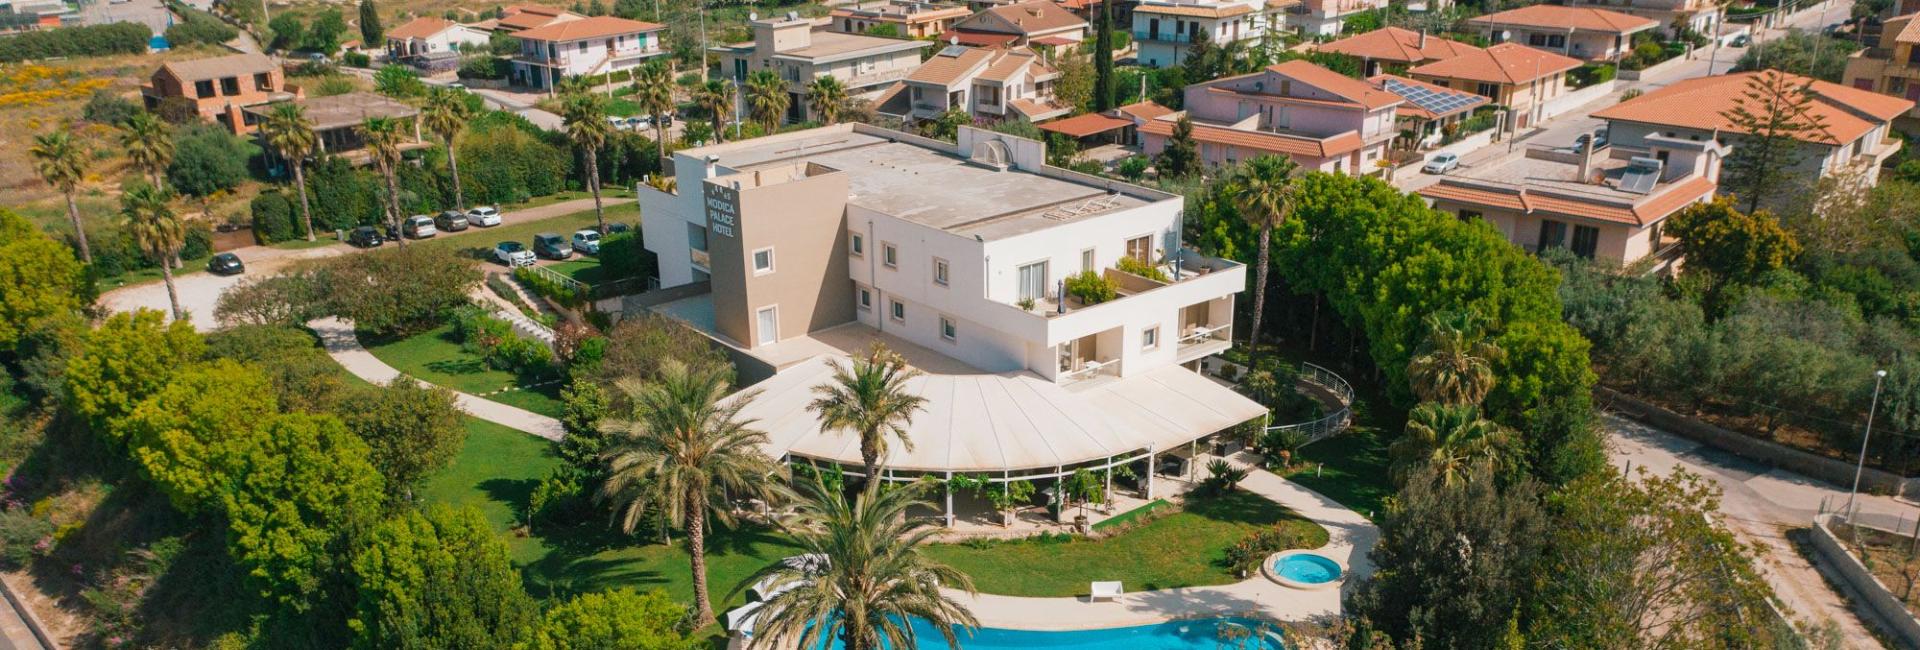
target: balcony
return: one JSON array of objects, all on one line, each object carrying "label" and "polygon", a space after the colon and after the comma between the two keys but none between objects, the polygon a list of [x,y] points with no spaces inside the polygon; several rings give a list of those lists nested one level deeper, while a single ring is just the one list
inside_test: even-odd
[{"label": "balcony", "polygon": [[[1232,344],[1232,326],[1230,321],[1225,325],[1201,325],[1187,329],[1177,342],[1176,363],[1184,363],[1226,351]],[[1189,307],[1191,309],[1207,307],[1203,304]]]},{"label": "balcony", "polygon": [[1145,31],[1135,31],[1132,38],[1137,41],[1182,44],[1193,42],[1185,33],[1173,32],[1163,32],[1156,34]]},{"label": "balcony", "polygon": [[[1057,284],[1049,288],[1047,295],[1033,302],[1032,309],[1022,309],[1011,296],[1000,297],[1006,308],[978,315],[985,323],[1000,331],[1028,340],[1054,346],[1147,317],[1163,317],[1183,309],[1221,299],[1229,299],[1245,289],[1247,267],[1235,262],[1186,251],[1178,257],[1178,262],[1164,262],[1158,266],[1170,281],[1162,282],[1113,269],[1101,272],[1116,287],[1116,298],[1095,304],[1086,304],[1075,298],[1059,299]],[[1199,328],[1230,322],[1230,316],[1190,320]],[[1192,332],[1182,331],[1179,339]],[[1175,333],[1168,332],[1167,338],[1175,338]]]},{"label": "balcony", "polygon": [[522,52],[514,57],[513,61],[545,66],[565,67],[570,65],[571,55],[566,53],[550,56],[537,53],[528,53]]}]

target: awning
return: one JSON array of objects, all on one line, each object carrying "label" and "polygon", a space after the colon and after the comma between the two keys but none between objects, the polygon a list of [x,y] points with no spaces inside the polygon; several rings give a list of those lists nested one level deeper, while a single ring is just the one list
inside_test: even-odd
[{"label": "awning", "polygon": [[1041,130],[1063,134],[1072,137],[1079,138],[1120,129],[1134,125],[1132,121],[1096,113],[1089,113],[1037,125]]}]

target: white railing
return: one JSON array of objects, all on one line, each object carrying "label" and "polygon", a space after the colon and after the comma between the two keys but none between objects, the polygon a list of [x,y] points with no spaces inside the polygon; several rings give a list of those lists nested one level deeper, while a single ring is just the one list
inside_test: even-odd
[{"label": "white railing", "polygon": [[1284,430],[1300,431],[1306,435],[1306,445],[1326,439],[1350,427],[1354,394],[1350,384],[1334,372],[1315,364],[1302,362],[1298,380],[1312,384],[1333,394],[1341,402],[1341,407],[1334,412],[1310,422],[1267,426],[1265,432]]},{"label": "white railing", "polygon": [[1060,372],[1060,378],[1064,381],[1075,381],[1093,377],[1110,369],[1117,370],[1119,363],[1118,359],[1111,361],[1086,361],[1080,369]]},{"label": "white railing", "polygon": [[590,289],[587,285],[568,276],[553,270],[549,267],[541,266],[529,267],[532,273],[576,291],[586,291]]},{"label": "white railing", "polygon": [[1218,326],[1198,328],[1191,333],[1179,339],[1178,344],[1183,346],[1200,343],[1226,340],[1226,336],[1222,333],[1230,330],[1231,325],[1222,325]]}]

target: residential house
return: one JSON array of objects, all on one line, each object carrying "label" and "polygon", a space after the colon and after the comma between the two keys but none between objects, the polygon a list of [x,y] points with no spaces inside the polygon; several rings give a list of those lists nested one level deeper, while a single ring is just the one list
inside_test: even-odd
[{"label": "residential house", "polygon": [[1339,36],[1348,18],[1361,13],[1386,10],[1389,5],[1388,0],[1305,0],[1288,8],[1287,25],[1303,37]]},{"label": "residential house", "polygon": [[1666,220],[1689,205],[1713,198],[1724,148],[1714,142],[1658,137],[1641,141],[1642,147],[1610,146],[1576,152],[1566,148],[1528,147],[1523,156],[1490,166],[1462,169],[1419,191],[1435,208],[1461,217],[1487,219],[1513,243],[1529,251],[1563,247],[1580,257],[1627,265],[1652,257],[1652,272],[1668,272],[1679,262],[1677,241],[1665,233]]},{"label": "residential house", "polygon": [[[820,384],[878,342],[921,371],[904,388],[928,400],[905,431],[916,445],[893,447],[882,460],[888,481],[968,473],[1001,482],[1103,469],[1193,454],[1203,440],[1265,414],[1265,408],[1196,371],[1202,359],[1231,348],[1234,298],[1246,287],[1246,266],[1183,248],[1183,199],[1178,195],[1049,167],[1043,143],[964,125],[952,144],[859,124],[843,124],[674,152],[675,191],[638,189],[646,247],[658,257],[663,290],[648,310],[683,321],[728,350],[743,381],[757,389],[728,402],[768,434],[762,449],[769,457],[861,473],[859,449],[804,408]],[[1116,288],[1111,300],[1079,298],[1062,288],[1064,278],[1085,273]],[[1152,278],[1118,269],[1123,257],[1152,270]],[[1145,472],[1140,498],[1154,499],[1155,472]]]},{"label": "residential house", "polygon": [[601,74],[636,68],[648,59],[666,54],[662,41],[665,25],[606,16],[554,22],[544,26],[515,32],[513,36],[520,41],[520,52],[512,59],[512,80],[517,85],[551,91],[558,81],[567,77]]},{"label": "residential house", "polygon": [[790,97],[787,120],[793,122],[806,121],[812,117],[808,103],[809,87],[818,77],[833,76],[839,80],[851,98],[872,98],[904,78],[921,64],[921,49],[934,45],[930,41],[870,36],[833,31],[790,12],[784,17],[750,20],[754,41],[712,48],[718,68],[714,74],[743,83],[752,72],[771,69],[787,82]]},{"label": "residential house", "polygon": [[243,53],[217,57],[165,63],[152,73],[149,83],[141,88],[144,104],[150,110],[157,110],[163,102],[177,98],[189,99],[202,119],[219,123],[237,135],[253,131],[254,117],[245,111],[247,107],[299,98],[304,95],[298,87],[287,84],[281,67],[267,56],[255,53]]},{"label": "residential house", "polygon": [[1585,61],[1616,61],[1632,50],[1632,35],[1660,28],[1661,23],[1649,18],[1598,8],[1537,4],[1468,19],[1469,24],[1479,29],[1494,43],[1518,43],[1536,48],[1554,51]]},{"label": "residential house", "polygon": [[[1878,45],[1854,52],[1849,58],[1844,73],[1844,85],[1913,101],[1920,101],[1920,46],[1920,20],[1915,20],[1920,14],[1909,14],[1885,20]],[[1909,111],[1904,117],[1920,117],[1920,113]]]},{"label": "residential house", "polygon": [[488,31],[441,18],[422,16],[389,30],[386,34],[388,56],[391,60],[413,62],[428,67],[450,67],[447,62],[457,65],[458,51],[463,48],[482,48],[488,45],[491,37]]},{"label": "residential house", "polygon": [[1785,75],[1787,82],[1796,86],[1807,83],[1813,95],[1807,112],[1824,126],[1800,134],[1799,162],[1793,168],[1796,177],[1814,179],[1845,172],[1858,172],[1864,185],[1877,184],[1880,166],[1900,149],[1902,141],[1889,135],[1892,120],[1914,111],[1915,101],[1776,71],[1766,70],[1683,80],[1596,112],[1592,116],[1608,121],[1610,140],[1617,146],[1646,147],[1644,143],[1654,138],[1721,142],[1738,154],[1742,129],[1727,115],[1748,101],[1745,97],[1752,83],[1773,81],[1761,75]]},{"label": "residential house", "polygon": [[1493,104],[1506,107],[1505,130],[1511,132],[1532,126],[1542,114],[1543,105],[1566,91],[1566,73],[1583,64],[1577,59],[1513,43],[1503,43],[1481,50],[1465,51],[1454,57],[1414,67],[1408,70],[1407,77],[1440,87],[1471,92],[1489,98]]},{"label": "residential house", "polygon": [[[411,135],[399,146],[403,152],[432,147],[433,143],[424,138],[417,108],[375,93],[355,92],[346,94],[293,100],[303,111],[316,136],[316,157],[338,155],[362,166],[371,162],[370,153],[365,150],[364,132],[361,127],[370,118],[386,118],[403,122],[402,134]],[[272,111],[273,103],[248,107],[244,109],[253,120],[264,118]],[[262,148],[271,151],[263,141]]]},{"label": "residential house", "polygon": [[1679,36],[1676,27],[1683,27],[1697,34],[1710,35],[1717,33],[1722,3],[1711,0],[1566,0],[1570,7],[1593,7],[1650,19],[1657,23],[1661,32],[1668,37]]},{"label": "residential house", "polygon": [[1058,46],[1078,43],[1090,34],[1088,22],[1049,0],[1030,0],[1014,4],[998,5],[984,9],[970,17],[956,23],[943,40],[968,46],[1018,46],[1037,45]]},{"label": "residential house", "polygon": [[952,28],[955,23],[972,15],[972,11],[963,6],[916,0],[883,0],[879,2],[841,6],[830,13],[832,21],[828,27],[831,31],[853,34],[864,34],[878,27],[891,26],[896,36],[910,38],[930,38],[938,36]]},{"label": "residential house", "polygon": [[891,101],[881,103],[880,112],[912,121],[936,119],[952,108],[963,108],[977,120],[994,121],[1013,119],[1035,122],[1068,114],[1072,108],[1055,101],[1052,88],[1061,74],[1033,51],[1022,48],[996,48],[949,45],[909,74]]},{"label": "residential house", "polygon": [[1251,46],[1259,44],[1270,32],[1283,27],[1286,8],[1298,0],[1283,3],[1266,0],[1141,0],[1132,11],[1133,40],[1138,44],[1137,58],[1141,65],[1152,67],[1178,65],[1194,41],[1204,38],[1214,45],[1241,43]]},{"label": "residential house", "polygon": [[1423,148],[1440,144],[1448,134],[1448,127],[1464,122],[1478,109],[1490,103],[1490,98],[1472,92],[1448,88],[1397,75],[1383,74],[1368,78],[1368,83],[1379,89],[1403,98],[1405,102],[1396,109],[1398,127],[1404,144],[1409,148]]},{"label": "residential house", "polygon": [[491,22],[491,30],[500,33],[510,34],[558,23],[582,19],[586,16],[555,7],[539,5],[522,4],[504,7],[501,11],[501,16]]},{"label": "residential house", "polygon": [[1363,75],[1372,76],[1387,72],[1402,72],[1411,67],[1446,59],[1480,48],[1453,40],[1429,35],[1424,32],[1389,26],[1318,45],[1316,51],[1351,56],[1362,60]]},{"label": "residential house", "polygon": [[1166,146],[1182,114],[1191,120],[1201,159],[1208,165],[1223,166],[1268,154],[1289,156],[1304,169],[1342,173],[1363,174],[1375,172],[1379,161],[1385,158],[1390,141],[1397,135],[1396,111],[1406,101],[1398,96],[1308,62],[1297,60],[1274,65],[1258,72],[1188,86],[1184,91],[1185,113],[1163,115],[1138,126],[1146,155],[1157,156]]}]

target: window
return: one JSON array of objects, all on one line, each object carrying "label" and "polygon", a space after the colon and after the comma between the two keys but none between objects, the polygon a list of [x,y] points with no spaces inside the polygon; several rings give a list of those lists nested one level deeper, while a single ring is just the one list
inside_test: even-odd
[{"label": "window", "polygon": [[1022,266],[1018,270],[1018,299],[1022,301],[1031,300],[1039,300],[1045,297],[1048,280],[1048,273],[1047,262],[1043,261]]},{"label": "window", "polygon": [[897,322],[905,322],[906,317],[905,304],[897,300],[892,300],[890,303],[890,310],[892,319]]},{"label": "window", "polygon": [[1460,221],[1469,223],[1482,217],[1482,212],[1471,210],[1460,210],[1457,216]]},{"label": "window", "polygon": [[257,91],[266,92],[270,92],[273,90],[270,73],[256,73],[254,76],[255,87]]},{"label": "window", "polygon": [[860,310],[867,311],[871,310],[872,304],[872,291],[863,287],[858,290],[858,306]]},{"label": "window", "polygon": [[1566,227],[1566,223],[1550,220],[1542,220],[1537,250],[1541,250],[1564,245]]},{"label": "window", "polygon": [[210,98],[215,96],[214,83],[210,80],[203,80],[194,82],[194,89],[195,97],[200,98]]},{"label": "window", "polygon": [[768,345],[778,341],[778,331],[777,306],[769,306],[756,311],[756,339],[757,345]]},{"label": "window", "polygon": [[850,233],[849,246],[850,254],[854,256],[864,256],[864,236],[858,233]]},{"label": "window", "polygon": [[220,80],[221,92],[223,96],[236,96],[241,93],[239,79],[234,77],[227,77]]},{"label": "window", "polygon": [[755,275],[762,275],[771,273],[774,269],[774,254],[772,248],[762,248],[764,249],[755,250],[752,255],[752,262]]},{"label": "window", "polygon": [[943,287],[949,285],[949,263],[945,260],[936,258],[934,261],[933,280],[935,284]]},{"label": "window", "polygon": [[883,243],[883,257],[882,261],[885,266],[892,268],[897,268],[897,249],[892,243]]},{"label": "window", "polygon": [[1145,328],[1142,333],[1142,350],[1153,350],[1157,348],[1158,344],[1158,326]]},{"label": "window", "polygon": [[1578,225],[1574,227],[1572,243],[1572,251],[1577,255],[1585,259],[1592,259],[1596,251],[1599,232],[1596,227]]},{"label": "window", "polygon": [[1095,268],[1095,249],[1091,248],[1081,251],[1081,271],[1093,271]]},{"label": "window", "polygon": [[942,339],[952,342],[957,340],[957,330],[954,321],[947,317],[943,316],[939,318],[940,335]]},{"label": "window", "polygon": [[1498,96],[1499,88],[1497,84],[1489,83],[1478,83],[1475,93],[1488,98],[1498,100]]},{"label": "window", "polygon": [[1151,263],[1152,248],[1151,243],[1151,236],[1140,236],[1126,241],[1126,255],[1142,262]]},{"label": "window", "polygon": [[688,224],[687,228],[688,232],[688,244],[691,249],[698,251],[708,251],[707,234],[707,230],[704,226],[693,224]]}]

